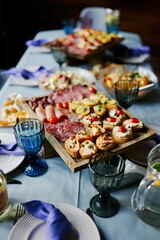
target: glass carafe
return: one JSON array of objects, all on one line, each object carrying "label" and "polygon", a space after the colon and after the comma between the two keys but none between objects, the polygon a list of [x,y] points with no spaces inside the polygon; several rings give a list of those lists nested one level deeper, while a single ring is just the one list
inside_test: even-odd
[{"label": "glass carafe", "polygon": [[142,180],[138,188],[134,193],[132,197],[132,205],[133,209],[140,219],[144,221],[146,223],[155,226],[160,227],[160,144],[158,144],[149,153],[147,161],[148,161],[148,166],[145,177]]},{"label": "glass carafe", "polygon": [[11,205],[8,197],[7,187],[7,183],[5,175],[1,169],[0,172],[0,221],[1,221],[8,215],[10,208]]}]

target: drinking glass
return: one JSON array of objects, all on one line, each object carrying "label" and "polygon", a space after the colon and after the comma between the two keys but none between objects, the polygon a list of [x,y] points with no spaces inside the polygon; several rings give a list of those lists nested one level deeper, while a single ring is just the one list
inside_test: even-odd
[{"label": "drinking glass", "polygon": [[99,194],[93,197],[90,202],[90,207],[92,210],[97,216],[104,217],[104,218],[114,216],[118,211],[119,207],[119,203],[115,198],[110,195],[110,192],[114,191],[117,188],[124,176],[125,162],[121,156],[114,153],[108,152],[103,152],[105,153],[100,153],[93,156],[91,158],[88,165],[89,165],[89,170],[91,182],[96,189],[99,193]]},{"label": "drinking glass", "polygon": [[1,169],[0,171],[0,221],[1,221],[6,217],[7,217],[8,214],[10,210],[11,206],[11,204],[8,197],[7,187],[7,183],[5,175]]},{"label": "drinking glass", "polygon": [[116,82],[115,87],[115,95],[116,99],[121,106],[126,109],[132,105],[132,104],[136,102],[138,95],[139,89],[139,85],[136,81],[132,80],[120,80]]},{"label": "drinking glass", "polygon": [[46,163],[43,159],[39,158],[36,154],[40,151],[44,143],[45,134],[44,129],[44,124],[40,120],[32,118],[28,119],[26,119],[22,120],[15,125],[14,128],[14,132],[17,143],[21,150],[27,154],[27,158],[24,167],[24,173],[29,176],[35,177],[44,174],[47,170],[48,168]]},{"label": "drinking glass", "polygon": [[66,61],[67,57],[67,53],[68,47],[64,45],[59,45],[61,46],[52,46],[51,49],[53,53],[53,55],[55,59],[59,65],[60,69],[62,68],[62,64]]},{"label": "drinking glass", "polygon": [[120,26],[119,21],[120,11],[118,10],[113,10],[109,8],[107,8],[106,11],[106,29],[108,33],[113,33],[117,34],[119,31],[119,24]]},{"label": "drinking glass", "polygon": [[68,20],[64,20],[62,21],[62,25],[63,29],[66,34],[71,34],[73,32],[75,24],[75,20],[74,19],[70,19]]}]

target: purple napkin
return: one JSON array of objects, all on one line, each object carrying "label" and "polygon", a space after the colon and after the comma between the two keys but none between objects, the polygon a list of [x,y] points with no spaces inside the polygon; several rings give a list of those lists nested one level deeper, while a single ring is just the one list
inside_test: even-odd
[{"label": "purple napkin", "polygon": [[36,70],[37,71],[32,72],[25,69],[21,69],[11,68],[8,70],[3,71],[2,70],[1,75],[7,74],[9,75],[13,75],[15,76],[24,78],[25,80],[32,79],[36,79],[40,74],[49,75],[52,73],[56,72],[55,71],[54,69],[46,69],[45,67],[41,66]]},{"label": "purple napkin", "polygon": [[28,47],[31,46],[37,46],[35,47],[41,46],[49,42],[48,40],[44,39],[40,39],[38,40],[29,40],[25,43],[27,47],[28,45]]},{"label": "purple napkin", "polygon": [[112,52],[117,56],[126,56],[126,57],[130,56],[134,57],[139,56],[142,54],[146,54],[150,55],[150,47],[148,46],[144,46],[136,48],[129,48],[126,46],[122,44],[117,44],[117,45],[111,48]]},{"label": "purple napkin", "polygon": [[160,135],[157,134],[155,140],[156,144],[159,144],[160,142]]},{"label": "purple napkin", "polygon": [[26,209],[29,213],[35,217],[42,219],[46,221],[46,239],[49,240],[64,240],[67,235],[71,230],[72,227],[70,222],[68,220],[60,210],[54,207],[54,205],[41,201],[35,200],[30,202],[22,203],[22,204]]},{"label": "purple napkin", "polygon": [[18,147],[17,143],[3,144],[1,144],[1,139],[0,141],[0,154],[16,155],[25,155],[25,153],[23,153],[21,149]]}]

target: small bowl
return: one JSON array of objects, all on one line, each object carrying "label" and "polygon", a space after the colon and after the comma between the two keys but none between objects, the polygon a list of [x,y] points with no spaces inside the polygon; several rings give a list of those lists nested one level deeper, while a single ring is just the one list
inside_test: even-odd
[{"label": "small bowl", "polygon": [[[138,100],[143,98],[147,96],[154,88],[155,90],[155,88],[158,83],[158,79],[156,75],[151,71],[147,69],[142,67],[139,67],[136,69],[136,73],[137,72],[141,75],[146,75],[149,79],[151,82],[151,83],[145,86],[139,88],[138,99]],[[105,88],[111,97],[115,97],[115,89],[113,88],[108,87],[104,82],[104,80],[102,80],[102,83]]]}]

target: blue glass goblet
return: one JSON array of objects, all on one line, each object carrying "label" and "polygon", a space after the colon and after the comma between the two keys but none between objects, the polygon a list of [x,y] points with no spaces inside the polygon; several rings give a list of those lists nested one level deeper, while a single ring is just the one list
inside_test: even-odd
[{"label": "blue glass goblet", "polygon": [[90,207],[93,212],[94,213],[98,216],[106,218],[109,217],[114,216],[118,211],[119,207],[119,203],[116,198],[113,197],[109,194],[117,188],[124,176],[125,162],[121,156],[114,153],[108,152],[103,152],[105,153],[100,153],[93,156],[91,158],[89,162],[89,170],[91,182],[96,189],[99,193],[99,194],[93,197],[90,202]]},{"label": "blue glass goblet", "polygon": [[36,155],[41,149],[44,143],[45,132],[44,131],[44,124],[40,120],[32,118],[28,119],[26,119],[22,120],[15,125],[14,128],[14,132],[17,143],[21,150],[27,154],[26,162],[24,164],[24,173],[29,176],[36,177],[34,176],[39,176],[43,174],[47,171],[48,167],[46,163],[43,159],[38,158]]}]

